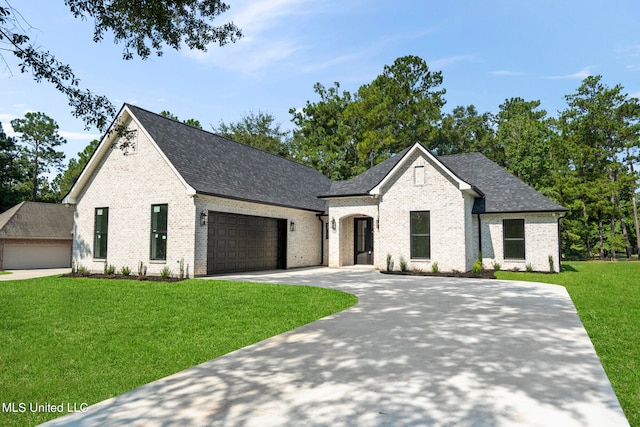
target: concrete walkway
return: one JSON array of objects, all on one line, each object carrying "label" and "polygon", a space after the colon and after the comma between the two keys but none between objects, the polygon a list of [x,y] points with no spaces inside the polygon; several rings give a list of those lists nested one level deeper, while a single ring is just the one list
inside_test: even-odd
[{"label": "concrete walkway", "polygon": [[284,272],[228,276],[224,279],[324,286],[343,290],[358,295],[359,303],[350,309],[178,373],[90,407],[86,413],[77,413],[49,422],[48,426],[79,425],[86,426],[109,425],[169,426],[174,425],[261,426],[629,426],[566,290],[559,286],[518,282],[383,275],[373,271],[352,271],[328,269],[311,269]]},{"label": "concrete walkway", "polygon": [[21,280],[33,278],[42,277],[65,274],[71,272],[71,268],[59,268],[55,269],[40,269],[18,270],[7,270],[11,274],[0,274],[0,281],[17,280]]}]

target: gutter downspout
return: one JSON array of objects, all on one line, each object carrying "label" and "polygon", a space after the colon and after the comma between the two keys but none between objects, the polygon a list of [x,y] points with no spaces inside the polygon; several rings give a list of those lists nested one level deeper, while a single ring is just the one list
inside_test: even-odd
[{"label": "gutter downspout", "polygon": [[481,256],[482,252],[482,241],[481,222],[481,218],[480,213],[477,214],[478,220],[478,249],[479,253],[478,254],[478,258]]},{"label": "gutter downspout", "polygon": [[324,266],[324,233],[325,235],[324,227],[324,223],[321,217],[323,216],[322,214],[318,214],[317,216],[321,224],[320,243],[321,243],[320,262],[320,266]]}]

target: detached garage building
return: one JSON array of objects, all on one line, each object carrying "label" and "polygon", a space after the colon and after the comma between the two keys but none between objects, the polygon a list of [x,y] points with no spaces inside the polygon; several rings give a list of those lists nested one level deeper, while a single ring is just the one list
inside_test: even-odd
[{"label": "detached garage building", "polygon": [[70,267],[71,263],[72,233],[73,227],[73,207],[58,204],[33,202],[23,202],[0,214],[0,270],[52,268],[63,268]]}]

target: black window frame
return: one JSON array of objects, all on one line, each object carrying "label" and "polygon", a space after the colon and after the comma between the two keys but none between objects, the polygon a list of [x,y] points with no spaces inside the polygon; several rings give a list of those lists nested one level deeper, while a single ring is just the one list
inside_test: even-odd
[{"label": "black window frame", "polygon": [[[430,210],[425,210],[421,211],[410,211],[410,251],[411,259],[431,259],[431,244],[430,240],[431,235],[430,230]],[[427,219],[428,233],[417,233],[414,229],[414,216],[419,214],[427,214]],[[424,254],[416,254],[415,251],[417,249],[414,243],[415,239],[419,238],[426,238],[427,242],[427,253],[425,257]]]},{"label": "black window frame", "polygon": [[[526,244],[525,221],[524,219],[503,219],[503,256],[505,260],[517,260],[521,261],[526,259]],[[518,230],[522,232],[515,235],[509,231],[514,230],[516,222]],[[512,252],[516,250],[518,252]]]},{"label": "black window frame", "polygon": [[[168,204],[155,204],[151,206],[150,235],[150,260],[155,261],[166,261],[167,257],[168,239]],[[162,209],[164,206],[164,229],[158,227],[159,218],[154,217],[156,213],[162,214],[163,210]],[[164,252],[160,251],[160,253],[158,252],[158,248],[162,249],[162,245],[157,244],[158,240],[163,242]],[[156,207],[160,208],[159,212],[154,212]]]},{"label": "black window frame", "polygon": [[[109,212],[109,207],[98,207],[94,209],[94,232],[93,259],[107,259],[108,251],[108,234]],[[99,223],[98,218],[101,217],[105,219]]]}]

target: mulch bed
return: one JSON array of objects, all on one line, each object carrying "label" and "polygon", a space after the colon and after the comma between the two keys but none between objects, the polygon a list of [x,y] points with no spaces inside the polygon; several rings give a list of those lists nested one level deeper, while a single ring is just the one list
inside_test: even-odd
[{"label": "mulch bed", "polygon": [[67,278],[81,278],[104,279],[110,279],[133,280],[145,281],[164,282],[178,282],[186,279],[182,279],[175,277],[163,278],[160,276],[150,276],[144,275],[140,276],[134,275],[116,275],[118,274],[108,275],[100,273],[93,273],[89,274],[85,273],[69,273],[61,276]]},{"label": "mulch bed", "polygon": [[385,271],[381,270],[381,273],[385,274],[398,275],[423,276],[448,277],[471,278],[492,279],[496,279],[496,277],[493,270],[484,270],[480,273],[466,272],[440,272],[436,273],[423,271],[408,271],[404,272],[398,271]]}]

